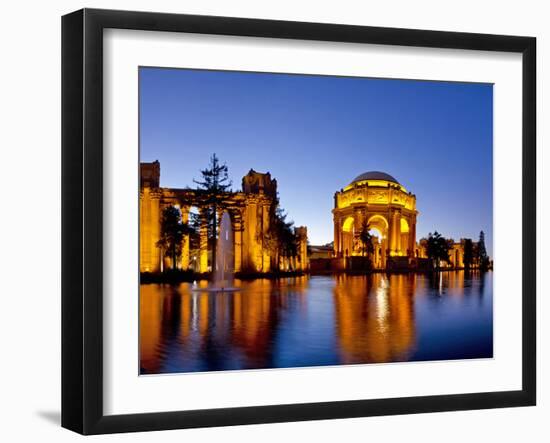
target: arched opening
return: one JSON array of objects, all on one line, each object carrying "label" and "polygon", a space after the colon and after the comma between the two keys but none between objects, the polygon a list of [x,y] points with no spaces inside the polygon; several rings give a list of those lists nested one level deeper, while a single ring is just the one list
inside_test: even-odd
[{"label": "arched opening", "polygon": [[372,228],[372,226],[369,230],[369,233],[378,240],[381,240],[383,236],[381,231],[377,228]]},{"label": "arched opening", "polygon": [[401,233],[409,233],[409,224],[406,218],[401,218],[400,223],[400,229]]},{"label": "arched opening", "polygon": [[343,232],[349,232],[353,233],[354,229],[354,218],[350,216],[345,219],[345,220],[342,227]]},{"label": "arched opening", "polygon": [[385,267],[385,252],[387,248],[388,222],[384,216],[376,214],[372,216],[368,219],[369,232],[374,236],[374,247],[373,266],[376,268],[381,268]]},{"label": "arched opening", "polygon": [[354,247],[354,243],[355,221],[352,216],[348,216],[344,221],[342,225],[342,251],[344,256],[349,256],[353,255]]},{"label": "arched opening", "polygon": [[382,233],[381,228],[377,227],[369,227],[369,232],[372,237],[373,247],[374,252],[371,257],[374,268],[382,268],[382,258],[383,254],[382,243],[384,237]]},{"label": "arched opening", "polygon": [[385,217],[381,215],[375,214],[377,215],[372,215],[368,220],[368,224],[371,229],[376,229],[382,236],[386,236],[387,235],[388,223]]}]

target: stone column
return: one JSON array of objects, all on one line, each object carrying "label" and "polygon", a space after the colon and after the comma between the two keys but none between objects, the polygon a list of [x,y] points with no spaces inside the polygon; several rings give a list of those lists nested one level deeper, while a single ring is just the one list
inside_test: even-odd
[{"label": "stone column", "polygon": [[199,273],[208,272],[208,230],[207,223],[208,223],[206,215],[204,209],[199,209],[200,215],[199,240]]},{"label": "stone column", "polygon": [[334,256],[338,257],[338,223],[334,214],[332,217],[333,232],[334,234],[332,238],[333,240],[332,245],[332,249]]},{"label": "stone column", "polygon": [[298,257],[299,259],[295,261],[296,270],[305,270],[308,268],[307,245],[307,227],[301,226],[296,228],[296,233],[298,237]]},{"label": "stone column", "polygon": [[139,248],[140,272],[150,272],[149,264],[150,258],[150,245],[148,228],[145,223],[146,217],[145,218],[146,206],[146,199],[148,196],[148,190],[144,189],[140,192],[139,211]]},{"label": "stone column", "polygon": [[395,249],[395,216],[394,211],[391,209],[389,210],[388,223],[387,249],[389,250],[389,254],[392,255],[392,254]]},{"label": "stone column", "polygon": [[[190,243],[189,234],[185,234],[183,238],[182,243],[181,267],[182,270],[189,270],[189,265]],[[189,207],[187,206],[181,205],[182,223],[187,224],[189,221]]]},{"label": "stone column", "polygon": [[340,223],[339,219],[335,214],[333,219],[334,229],[334,241],[333,245],[334,255],[339,258],[340,252]]},{"label": "stone column", "polygon": [[162,272],[162,257],[161,250],[156,245],[160,238],[161,224],[160,192],[150,188],[144,188],[141,200],[140,223],[140,234],[141,246],[140,267],[142,272]]},{"label": "stone column", "polygon": [[251,271],[256,272],[260,271],[259,261],[261,261],[261,257],[258,256],[259,245],[257,240],[258,224],[258,205],[253,197],[247,197],[246,206],[243,212],[244,216],[243,223],[244,223],[243,240],[243,259],[241,267],[247,271]]},{"label": "stone column", "polygon": [[157,242],[160,240],[161,232],[161,222],[162,212],[160,202],[160,192],[154,192],[151,194],[152,202],[151,208],[152,230],[152,235],[153,245],[152,245],[154,260],[153,258],[153,263],[155,270],[161,270],[161,262],[164,258],[161,249],[156,246]]},{"label": "stone column", "polygon": [[270,225],[270,215],[271,201],[264,203],[263,210],[263,242],[262,246],[263,252],[263,272],[271,272],[271,252],[266,244],[267,239],[269,235]]},{"label": "stone column", "polygon": [[[361,210],[357,208],[356,207],[353,213],[354,222],[353,229],[352,252],[354,249],[355,244],[359,245],[359,249],[360,248],[362,247],[360,239],[360,234],[362,226],[362,217],[363,215]],[[351,251],[350,252],[350,256],[353,255]]]},{"label": "stone column", "polygon": [[414,254],[416,243],[416,222],[415,220],[410,223],[409,240],[410,257],[414,257],[415,256],[415,252]]},{"label": "stone column", "polygon": [[402,244],[401,223],[401,215],[398,209],[395,213],[395,236],[396,240],[395,244],[396,254],[398,254],[399,255],[402,251]]}]

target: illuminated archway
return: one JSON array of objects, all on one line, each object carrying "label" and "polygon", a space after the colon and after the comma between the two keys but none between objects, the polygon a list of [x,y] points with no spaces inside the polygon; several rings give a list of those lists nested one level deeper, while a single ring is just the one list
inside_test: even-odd
[{"label": "illuminated archway", "polygon": [[410,230],[408,221],[407,220],[407,219],[402,217],[400,221],[400,231],[402,234],[407,233],[409,233]]},{"label": "illuminated archway", "polygon": [[389,224],[387,220],[384,216],[379,214],[376,214],[371,216],[368,220],[368,225],[371,230],[378,232],[379,235],[374,243],[374,253],[372,258],[374,266],[377,268],[381,268],[385,266],[385,259],[387,247],[387,243]]},{"label": "illuminated archway", "polygon": [[353,216],[348,216],[344,221],[342,225],[342,244],[343,248],[342,248],[344,256],[349,256],[353,255],[354,247],[355,225],[355,220]]},{"label": "illuminated archway", "polygon": [[409,240],[410,236],[410,227],[409,223],[407,219],[401,216],[399,227],[399,255],[411,255],[411,251],[414,249],[414,245],[411,245]]},{"label": "illuminated archway", "polygon": [[350,216],[346,218],[342,226],[342,230],[345,232],[349,233],[353,233],[354,231],[354,218]]},{"label": "illuminated archway", "polygon": [[389,224],[385,217],[379,214],[375,214],[370,217],[367,222],[370,229],[376,229],[383,237],[387,236]]}]

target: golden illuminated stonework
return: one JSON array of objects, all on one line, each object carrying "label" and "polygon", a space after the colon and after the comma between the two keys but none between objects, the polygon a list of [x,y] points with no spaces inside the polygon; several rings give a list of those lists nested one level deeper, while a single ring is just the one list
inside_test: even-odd
[{"label": "golden illuminated stonework", "polygon": [[333,214],[334,228],[334,253],[336,258],[344,258],[363,255],[360,234],[366,223],[375,236],[374,243],[373,264],[375,268],[386,268],[388,259],[393,257],[402,262],[419,256],[418,247],[416,243],[416,220],[418,213],[416,209],[416,196],[410,192],[393,177],[385,172],[371,171],[362,174],[357,177],[346,187],[335,193]]},{"label": "golden illuminated stonework", "polygon": [[[269,235],[277,200],[277,181],[271,178],[270,173],[260,173],[251,169],[242,180],[242,191],[229,193],[224,197],[230,202],[226,208],[231,220],[234,250],[234,272],[256,272],[263,273],[279,270],[290,270],[299,271],[306,270],[308,266],[307,247],[307,227],[296,227],[297,245],[297,256],[282,259],[277,256],[272,247]],[[166,188],[160,187],[160,163],[156,161],[151,163],[140,163],[140,272],[157,273],[172,266],[171,259],[163,256],[157,244],[161,234],[161,214],[166,206],[175,206],[179,208],[184,222],[188,222],[190,211],[194,208],[198,211],[200,220],[199,237],[199,246],[195,251],[191,251],[189,237],[185,236],[176,268],[183,270],[191,269],[200,273],[209,272],[212,266],[209,262],[209,249],[206,218],[204,214],[205,203],[201,190],[190,189]]]}]

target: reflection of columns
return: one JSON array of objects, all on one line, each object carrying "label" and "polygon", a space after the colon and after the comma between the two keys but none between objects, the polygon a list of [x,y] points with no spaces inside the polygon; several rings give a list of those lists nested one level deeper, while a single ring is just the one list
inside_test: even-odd
[{"label": "reflection of columns", "polygon": [[[183,270],[189,269],[189,259],[190,247],[189,234],[185,234],[183,237],[182,244],[181,268]],[[181,206],[182,224],[187,225],[189,221],[189,206]]]},{"label": "reflection of columns", "polygon": [[240,215],[235,215],[235,220],[233,225],[234,239],[234,268],[235,272],[241,271],[242,265],[242,220]]},{"label": "reflection of columns", "polygon": [[200,214],[199,241],[199,272],[208,272],[208,229],[207,225],[208,221],[206,215],[206,211],[202,208],[199,210]]}]

